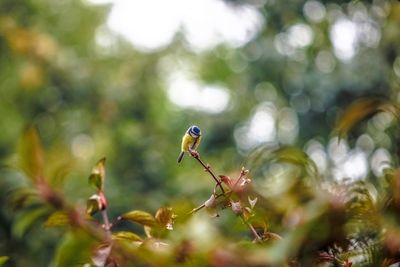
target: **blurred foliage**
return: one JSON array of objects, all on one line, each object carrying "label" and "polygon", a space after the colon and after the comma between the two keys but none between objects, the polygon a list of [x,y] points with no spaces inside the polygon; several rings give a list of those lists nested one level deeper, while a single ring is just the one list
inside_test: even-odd
[{"label": "blurred foliage", "polygon": [[[0,152],[0,266],[82,266],[86,264],[134,266],[388,266],[400,261],[400,173],[398,163],[399,143],[398,132],[400,76],[400,3],[395,0],[353,1],[306,1],[238,0],[226,2],[235,6],[250,5],[256,7],[264,17],[265,25],[257,36],[241,48],[222,45],[200,53],[193,52],[179,33],[168,47],[152,53],[142,53],[121,37],[111,34],[112,45],[104,47],[97,39],[110,10],[111,5],[92,5],[82,0],[47,1],[43,0],[1,0],[0,5]],[[213,113],[177,106],[170,101],[165,80],[166,70],[178,67],[187,61],[199,80],[206,84],[221,84],[229,89],[230,101],[227,110]],[[212,201],[213,182],[194,160],[189,159],[180,165],[175,164],[183,131],[194,122],[202,128],[203,140],[199,149],[203,158],[225,179],[224,186],[237,194],[234,180],[243,164],[248,170],[251,182],[243,195],[235,195],[233,201]],[[353,21],[359,29],[357,42],[353,43],[354,54],[351,59],[340,58],[332,40],[332,28],[342,18]],[[251,125],[257,114],[273,116],[274,137],[266,142],[254,142],[249,136]],[[303,46],[289,41],[295,26],[312,31],[312,42]],[[104,209],[108,212],[113,228],[110,245],[102,227]],[[103,156],[107,157],[107,180],[103,159],[98,162],[89,179],[94,188],[86,182],[93,164]],[[245,203],[250,210],[241,221],[238,210],[237,203]],[[192,215],[188,213],[203,203],[216,219],[201,210]],[[253,226],[263,241],[254,243],[248,224]],[[355,161],[357,155],[363,159],[362,163]]]}]

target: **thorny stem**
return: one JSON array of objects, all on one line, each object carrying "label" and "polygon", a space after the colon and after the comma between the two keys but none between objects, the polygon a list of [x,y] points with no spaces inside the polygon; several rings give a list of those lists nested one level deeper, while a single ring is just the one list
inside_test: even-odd
[{"label": "thorny stem", "polygon": [[242,221],[246,224],[253,234],[256,240],[256,242],[261,242],[262,240],[262,239],[258,234],[255,229],[253,225],[246,220],[243,215],[239,216],[241,217]]},{"label": "thorny stem", "polygon": [[215,181],[216,183],[220,188],[223,195],[225,195],[225,191],[222,186],[221,182],[215,175],[211,169],[212,168],[208,165],[207,165],[201,160],[199,155],[197,154],[193,155],[192,155],[205,169],[212,177]]}]

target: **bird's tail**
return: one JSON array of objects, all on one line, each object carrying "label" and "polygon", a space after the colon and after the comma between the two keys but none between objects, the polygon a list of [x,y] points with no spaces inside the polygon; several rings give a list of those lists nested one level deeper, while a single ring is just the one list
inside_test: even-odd
[{"label": "bird's tail", "polygon": [[177,161],[179,164],[182,160],[184,155],[184,151],[181,151],[181,152],[178,157]]}]

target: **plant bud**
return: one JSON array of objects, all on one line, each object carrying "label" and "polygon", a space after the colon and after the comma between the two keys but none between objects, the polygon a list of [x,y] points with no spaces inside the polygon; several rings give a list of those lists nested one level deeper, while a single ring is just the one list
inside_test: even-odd
[{"label": "plant bud", "polygon": [[233,212],[237,215],[243,214],[241,213],[243,212],[242,207],[240,201],[237,202],[231,201],[231,208]]}]

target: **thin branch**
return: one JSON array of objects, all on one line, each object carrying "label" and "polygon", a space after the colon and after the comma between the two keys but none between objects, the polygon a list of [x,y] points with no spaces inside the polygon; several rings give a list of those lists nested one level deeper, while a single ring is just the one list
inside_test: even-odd
[{"label": "thin branch", "polygon": [[222,194],[225,194],[225,191],[222,186],[221,182],[212,171],[210,166],[205,164],[200,158],[199,154],[195,154],[191,156],[196,159],[205,169],[212,177],[218,186],[220,187]]},{"label": "thin branch", "polygon": [[193,214],[197,212],[206,206],[205,205],[203,202],[203,204],[193,209],[189,212],[189,214]]},{"label": "thin branch", "polygon": [[256,240],[256,242],[262,242],[262,238],[259,236],[253,225],[246,220],[243,215],[239,216],[241,217],[242,221],[246,224],[253,234]]},{"label": "thin branch", "polygon": [[110,224],[107,212],[107,210],[105,209],[101,211],[102,219],[103,217],[104,227],[106,231],[106,234],[108,239],[111,239],[111,224]]},{"label": "thin branch", "polygon": [[[191,153],[192,157],[196,159],[205,169],[212,177],[216,183],[216,186],[219,186],[221,190],[222,194],[216,195],[216,199],[222,196],[227,196],[226,193],[221,184],[221,182],[212,171],[210,166],[205,164],[200,158],[200,156],[197,152],[195,153]],[[258,234],[253,225],[246,220],[243,215],[239,215],[243,221],[248,227],[250,229],[256,240],[256,242],[262,242],[262,239]],[[234,186],[238,186],[237,185],[242,178],[246,175],[246,172],[242,169],[238,178]],[[202,209],[206,206],[204,202],[203,204],[189,212],[189,214],[193,214]],[[229,190],[231,191],[228,191],[229,197],[233,190]],[[214,189],[214,195],[215,193],[215,187]]]}]

